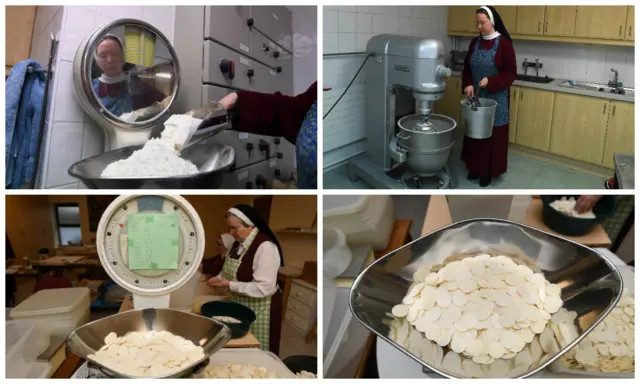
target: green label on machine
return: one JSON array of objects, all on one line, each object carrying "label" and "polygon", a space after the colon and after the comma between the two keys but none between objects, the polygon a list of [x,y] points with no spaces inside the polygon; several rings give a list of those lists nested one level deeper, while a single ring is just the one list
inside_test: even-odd
[{"label": "green label on machine", "polygon": [[130,270],[174,270],[178,268],[179,250],[179,215],[175,214],[162,214],[141,213],[137,214],[128,214],[127,219],[128,243],[128,264]]}]

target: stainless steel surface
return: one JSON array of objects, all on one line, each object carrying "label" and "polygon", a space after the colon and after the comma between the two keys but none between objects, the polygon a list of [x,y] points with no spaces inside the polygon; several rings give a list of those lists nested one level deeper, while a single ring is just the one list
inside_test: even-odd
[{"label": "stainless steel surface", "polygon": [[109,333],[114,332],[120,337],[130,332],[139,331],[166,331],[191,341],[195,344],[203,347],[205,354],[204,358],[179,372],[163,378],[178,378],[187,376],[194,373],[197,369],[205,366],[208,361],[209,357],[225,346],[231,338],[231,330],[222,323],[212,319],[172,309],[151,308],[147,309],[130,310],[92,322],[73,331],[67,340],[67,349],[75,355],[84,359],[96,366],[108,376],[114,378],[136,378],[122,374],[100,364],[89,357],[105,345],[104,340]]},{"label": "stainless steel surface", "polygon": [[536,83],[546,84],[550,83],[556,79],[548,77],[547,76],[543,77],[528,75],[522,75],[518,74],[516,77],[516,80],[531,82]]},{"label": "stainless steel surface", "polygon": [[464,124],[467,130],[466,135],[471,138],[478,139],[485,139],[492,136],[496,108],[497,106],[497,102],[491,99],[483,98],[479,98],[479,105],[472,104],[469,100],[466,99],[461,101]]},{"label": "stainless steel surface", "polygon": [[517,378],[527,377],[541,370],[577,344],[588,333],[614,308],[620,298],[623,287],[621,274],[609,260],[594,250],[569,240],[520,224],[504,220],[492,219],[475,219],[455,223],[435,231],[379,259],[366,269],[355,281],[350,292],[350,308],[358,320],[370,330],[428,369],[448,378],[460,378],[456,373],[447,371],[442,367],[431,366],[389,338],[389,327],[385,322],[393,306],[401,302],[411,284],[413,274],[420,266],[441,264],[479,253],[497,253],[509,256],[521,264],[526,264],[543,274],[548,281],[562,286],[562,297],[565,309],[578,312],[577,324],[580,336],[544,363]]},{"label": "stainless steel surface", "polygon": [[618,183],[621,189],[629,189],[633,190],[635,183],[635,157],[631,155],[619,154],[614,154],[614,159],[615,171]]},{"label": "stainless steel surface", "polygon": [[559,85],[566,88],[579,89],[598,92],[627,95],[630,96],[634,96],[635,92],[635,89],[630,87],[610,87],[612,86],[597,83],[587,82],[582,82],[566,81]]},{"label": "stainless steel surface", "polygon": [[225,173],[232,167],[235,157],[235,152],[232,147],[219,145],[211,139],[189,146],[181,153],[182,157],[190,161],[198,167],[199,173],[185,176],[152,178],[102,178],[101,174],[106,167],[113,162],[127,158],[136,150],[141,149],[142,145],[123,148],[108,152],[73,164],[68,171],[70,175],[80,180],[88,187],[94,189],[205,189],[218,188]]},{"label": "stainless steel surface", "polygon": [[[166,36],[151,24],[135,19],[120,19],[97,28],[78,46],[73,65],[73,80],[78,99],[83,110],[98,124],[105,130],[105,150],[118,148],[116,137],[119,130],[136,136],[137,141],[144,142],[145,133],[147,134],[158,124],[162,123],[170,114],[170,110],[176,99],[180,86],[180,67],[177,56],[171,44]],[[170,95],[170,99],[159,111],[156,115],[145,121],[129,123],[122,120],[105,109],[93,90],[92,81],[92,72],[95,61],[94,55],[97,47],[103,37],[114,30],[126,26],[131,26],[145,30],[153,34],[164,44],[172,59],[173,75],[172,81],[174,85]]]}]

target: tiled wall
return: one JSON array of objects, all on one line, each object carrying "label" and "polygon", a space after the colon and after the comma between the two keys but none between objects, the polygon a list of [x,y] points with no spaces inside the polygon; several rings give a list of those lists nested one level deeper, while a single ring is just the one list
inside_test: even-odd
[{"label": "tiled wall", "polygon": [[[446,51],[450,50],[452,40],[446,35],[447,7],[438,6],[324,6],[323,11],[323,54],[334,53],[363,52],[366,47],[366,43],[371,36],[382,33],[393,33],[417,35],[439,39],[445,44]],[[323,123],[324,147],[324,155],[323,166],[327,168],[364,150],[365,126],[365,98],[364,68],[351,88]],[[323,57],[323,87],[332,89],[324,93],[324,110],[328,111],[346,87],[361,65],[365,57],[362,55]]]},{"label": "tiled wall", "polygon": [[292,13],[293,45],[294,50],[293,67],[294,71],[293,88],[293,94],[296,95],[305,92],[312,83],[312,79],[317,79],[317,56],[318,52],[317,41],[318,7],[314,6],[288,6]]},{"label": "tiled wall", "polygon": [[[539,60],[544,64],[539,75],[548,75],[549,77],[603,83],[613,80],[614,74],[610,71],[612,67],[619,71],[619,78],[625,86],[634,87],[634,47],[596,45],[516,40],[514,46],[516,52],[518,68],[518,73],[524,73],[523,62],[525,58],[529,61]],[[461,37],[458,49],[468,50],[470,39]],[[536,74],[530,68],[527,74]]]},{"label": "tiled wall", "polygon": [[[72,70],[74,57],[79,45],[95,28],[120,18],[131,18],[143,20],[155,26],[166,35],[169,40],[173,42],[174,20],[174,6],[63,6],[58,12],[61,16],[61,23],[58,28],[60,40],[49,107],[49,121],[45,135],[43,159],[42,187],[47,188],[76,188],[84,186],[68,174],[67,170],[74,163],[82,159],[102,153],[104,146],[104,136],[101,128],[83,112],[76,98]],[[53,10],[38,10],[36,25],[39,17],[51,14]],[[39,55],[41,48],[36,48],[37,52],[32,51],[32,56]],[[37,42],[35,47],[40,47]]]}]

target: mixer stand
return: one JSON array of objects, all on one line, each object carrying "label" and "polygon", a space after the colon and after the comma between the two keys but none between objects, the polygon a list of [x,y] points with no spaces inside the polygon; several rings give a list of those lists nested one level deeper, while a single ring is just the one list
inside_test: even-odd
[{"label": "mixer stand", "polygon": [[347,176],[352,181],[362,180],[376,189],[454,189],[458,187],[457,179],[451,163],[448,163],[438,174],[426,177],[413,172],[406,166],[402,165],[388,172],[386,172],[375,164],[368,160],[366,152],[353,158],[347,165]]}]

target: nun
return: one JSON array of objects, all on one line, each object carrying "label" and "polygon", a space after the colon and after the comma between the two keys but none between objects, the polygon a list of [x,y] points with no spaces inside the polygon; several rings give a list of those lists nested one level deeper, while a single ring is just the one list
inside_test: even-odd
[{"label": "nun", "polygon": [[277,284],[277,279],[279,268],[284,265],[281,248],[277,239],[264,220],[255,209],[248,205],[242,204],[229,209],[226,214],[226,220],[229,232],[235,240],[225,258],[221,273],[208,281],[209,286],[228,288],[231,293],[231,300],[250,308],[255,312],[257,317],[250,329],[261,345],[261,349],[270,351],[275,354],[279,355],[279,349],[282,318],[282,295]]},{"label": "nun", "polygon": [[517,75],[516,56],[511,38],[500,16],[493,6],[483,6],[476,10],[475,19],[479,36],[472,39],[465,59],[462,80],[463,94],[470,98],[477,92],[479,97],[491,99],[497,102],[494,124],[491,138],[475,140],[465,135],[463,143],[462,158],[469,172],[468,177],[470,181],[478,180],[481,187],[488,187],[493,179],[501,175],[507,171],[507,158],[509,139],[509,90]]}]

